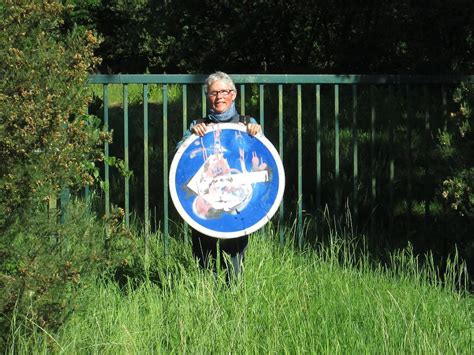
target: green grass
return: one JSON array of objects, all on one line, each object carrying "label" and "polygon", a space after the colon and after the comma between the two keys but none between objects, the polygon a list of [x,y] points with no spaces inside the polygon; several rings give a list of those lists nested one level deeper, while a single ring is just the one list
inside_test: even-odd
[{"label": "green grass", "polygon": [[247,254],[244,276],[238,283],[227,285],[221,272],[216,277],[212,272],[199,270],[190,253],[190,246],[180,241],[172,241],[170,253],[167,257],[162,254],[162,242],[156,236],[148,260],[142,259],[130,267],[132,279],[123,287],[107,278],[79,294],[79,307],[56,334],[50,334],[27,321],[17,323],[12,352],[25,353],[57,352],[62,353],[132,354],[153,353],[364,353],[472,353],[473,317],[471,310],[474,303],[472,296],[454,288],[459,281],[460,270],[454,263],[443,284],[437,279],[432,264],[422,267],[409,248],[392,255],[390,267],[372,263],[366,254],[357,258],[353,243],[334,239],[328,245],[312,251],[298,252],[291,246],[281,246],[276,243],[277,234],[271,232],[252,236]]},{"label": "green grass", "polygon": [[[110,107],[123,105],[123,85],[115,84],[110,84],[108,87],[108,91],[109,105]],[[128,84],[128,101],[129,105],[139,104],[143,103],[143,84]],[[161,85],[151,84],[149,86],[149,92],[148,103],[163,103],[163,93]],[[182,86],[175,84],[167,84],[168,100],[171,104],[182,97]],[[89,85],[88,87],[90,94],[103,99],[104,94],[103,85],[96,84],[94,85]]]}]

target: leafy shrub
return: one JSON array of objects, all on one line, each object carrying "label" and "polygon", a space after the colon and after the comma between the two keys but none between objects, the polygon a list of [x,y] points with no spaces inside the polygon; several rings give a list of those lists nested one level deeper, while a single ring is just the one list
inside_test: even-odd
[{"label": "leafy shrub", "polygon": [[474,93],[471,87],[463,84],[454,92],[454,100],[457,104],[457,109],[451,113],[451,122],[448,123],[454,128],[440,133],[438,138],[439,142],[438,146],[442,156],[449,167],[450,173],[443,181],[441,190],[441,194],[447,204],[454,212],[463,216],[473,217],[474,213],[474,135],[472,131],[472,121],[474,117],[473,111],[474,103]]},{"label": "leafy shrub", "polygon": [[46,1],[6,0],[0,7],[0,104],[0,199],[0,231],[28,206],[54,197],[61,187],[91,184],[94,179],[94,161],[102,159],[101,146],[104,141],[110,138],[109,134],[100,130],[98,120],[88,115],[86,110],[89,99],[85,86],[89,71],[99,62],[92,52],[99,42],[93,33],[76,27],[69,31],[62,30],[62,18],[68,10],[57,1],[51,0]]},{"label": "leafy shrub", "polygon": [[90,281],[118,263],[125,262],[121,249],[130,250],[131,235],[122,228],[120,213],[113,213],[106,222],[97,221],[86,206],[74,204],[62,219],[66,223],[58,224],[58,211],[45,209],[47,200],[55,200],[60,189],[65,187],[74,188],[92,184],[99,174],[94,162],[103,160],[102,144],[110,139],[110,134],[100,129],[100,120],[87,114],[87,105],[90,100],[86,86],[89,72],[99,61],[92,53],[99,42],[92,32],[76,27],[66,30],[62,20],[69,9],[56,0],[4,0],[0,6],[0,257],[0,312],[1,349],[7,340],[13,314],[17,314],[44,329],[55,329],[74,309],[74,296],[79,288],[88,286]]}]

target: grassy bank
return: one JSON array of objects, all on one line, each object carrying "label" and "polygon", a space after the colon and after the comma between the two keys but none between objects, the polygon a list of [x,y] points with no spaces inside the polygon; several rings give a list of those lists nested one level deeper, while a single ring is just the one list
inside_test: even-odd
[{"label": "grassy bank", "polygon": [[[297,252],[290,246],[284,247],[277,245],[271,235],[257,235],[251,238],[246,260],[244,277],[235,285],[226,285],[223,275],[199,271],[190,254],[189,245],[176,241],[172,243],[170,256],[162,256],[162,243],[157,239],[148,261],[142,259],[128,268],[129,281],[121,286],[110,278],[98,282],[92,287],[82,291],[78,309],[56,333],[51,335],[20,317],[13,331],[15,342],[11,349],[20,353],[33,353],[54,351],[66,353],[263,353],[283,352],[294,353],[306,352],[327,353],[392,353],[400,351],[414,353],[472,353],[473,318],[471,310],[474,302],[472,297],[455,290],[459,273],[454,267],[443,283],[437,281],[432,266],[420,267],[416,258],[407,250],[394,254],[390,266],[373,265],[366,256],[356,258],[351,244],[336,240],[317,251]],[[26,328],[33,329],[33,335],[26,336]]]}]

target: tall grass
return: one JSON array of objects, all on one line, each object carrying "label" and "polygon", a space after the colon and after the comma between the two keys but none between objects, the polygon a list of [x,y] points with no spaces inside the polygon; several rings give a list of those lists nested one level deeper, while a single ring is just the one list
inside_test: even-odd
[{"label": "tall grass", "polygon": [[[51,334],[27,321],[18,322],[14,328],[14,343],[10,349],[12,353],[45,353],[53,350],[60,353],[298,353],[306,352],[325,353],[472,353],[473,318],[471,310],[473,298],[457,288],[460,270],[453,266],[443,281],[436,279],[434,266],[422,266],[409,248],[393,254],[390,266],[371,263],[366,253],[358,256],[354,243],[333,235],[330,244],[298,253],[290,244],[282,246],[277,243],[278,233],[267,229],[266,233],[252,235],[247,253],[243,277],[235,283],[227,284],[223,273],[199,270],[186,243],[173,239],[169,255],[163,255],[160,237],[155,236],[149,259],[141,259],[129,268],[129,281],[121,285],[110,278],[99,281],[81,294],[80,308],[56,334]],[[33,337],[25,328],[33,329]]]}]

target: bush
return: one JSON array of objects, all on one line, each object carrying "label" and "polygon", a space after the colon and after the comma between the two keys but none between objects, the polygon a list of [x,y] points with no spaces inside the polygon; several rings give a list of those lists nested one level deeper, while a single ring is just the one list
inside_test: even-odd
[{"label": "bush", "polygon": [[60,188],[76,188],[93,183],[97,173],[95,162],[103,159],[102,147],[104,142],[110,139],[110,134],[101,130],[98,119],[87,114],[88,95],[86,85],[89,72],[99,62],[92,52],[99,42],[92,32],[76,27],[66,30],[62,21],[69,9],[56,0],[4,0],[0,6],[0,235],[0,332],[0,349],[8,337],[13,314],[17,314],[45,329],[55,329],[73,310],[74,296],[77,290],[121,260],[121,253],[117,252],[130,235],[120,227],[120,219],[110,216],[107,238],[104,223],[96,221],[85,206],[72,204],[65,224],[58,224],[57,210],[47,211],[45,201],[55,200]]},{"label": "bush", "polygon": [[474,93],[471,87],[463,84],[454,92],[454,100],[457,105],[456,110],[451,113],[451,122],[449,122],[450,130],[447,129],[439,133],[438,141],[439,139],[438,148],[444,161],[449,168],[450,174],[444,179],[441,190],[441,193],[446,203],[452,211],[462,216],[470,217],[474,216],[474,134],[472,131],[472,121],[474,117],[473,111],[474,103]]},{"label": "bush", "polygon": [[70,10],[57,1],[6,0],[0,7],[0,102],[0,197],[0,230],[4,229],[12,220],[29,206],[54,198],[61,187],[74,187],[93,183],[94,161],[102,159],[101,146],[105,140],[110,138],[107,132],[100,132],[98,120],[86,114],[89,99],[85,85],[89,72],[99,62],[92,53],[98,42],[93,33],[76,27],[66,32],[61,28],[63,15]]}]

